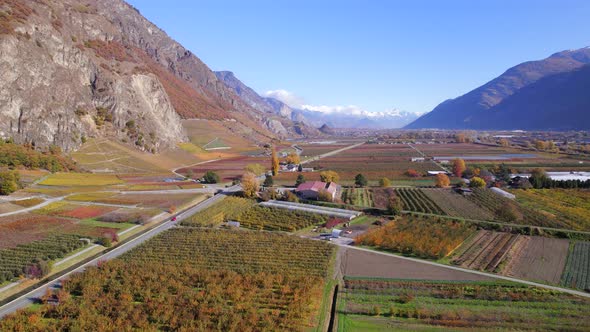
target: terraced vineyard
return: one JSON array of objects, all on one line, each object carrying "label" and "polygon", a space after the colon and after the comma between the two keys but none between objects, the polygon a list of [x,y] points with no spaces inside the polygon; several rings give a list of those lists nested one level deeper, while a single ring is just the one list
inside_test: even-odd
[{"label": "terraced vineyard", "polygon": [[181,222],[181,225],[186,226],[213,227],[219,226],[221,224],[226,221],[235,219],[243,212],[257,203],[255,201],[238,197],[228,197],[206,209],[197,213]]},{"label": "terraced vineyard", "polygon": [[459,330],[496,331],[500,330],[537,331],[586,331],[590,329],[590,322],[587,318],[590,313],[590,300],[563,293],[553,292],[524,285],[502,282],[431,281],[390,279],[370,279],[346,277],[344,286],[339,297],[338,331],[384,331],[395,330],[412,331]]},{"label": "terraced vineyard", "polygon": [[64,257],[65,255],[86,245],[86,242],[80,240],[80,236],[68,234],[56,235],[37,241],[26,244],[20,244],[13,248],[0,249],[0,283],[20,276],[25,274],[25,268],[40,261],[49,261]]},{"label": "terraced vineyard", "polygon": [[324,224],[327,220],[327,216],[323,215],[298,211],[267,207],[255,206],[240,214],[236,219],[240,222],[241,226],[248,228],[260,230],[279,231],[284,231],[291,232],[314,225]]},{"label": "terraced vineyard", "polygon": [[37,312],[21,311],[0,321],[0,331],[15,331],[25,321],[28,329],[39,331],[89,330],[98,331],[134,330],[139,331],[269,331],[273,330],[292,331],[304,331],[322,330],[319,315],[328,268],[334,251],[333,247],[325,243],[275,233],[187,228],[175,228],[161,234],[115,260],[100,264],[70,278],[57,293],[59,305],[45,304]]},{"label": "terraced vineyard", "polygon": [[576,288],[584,290],[590,290],[590,242],[583,242],[579,241],[574,243],[572,248],[568,256],[565,269],[561,281],[562,286]]},{"label": "terraced vineyard", "polygon": [[417,212],[434,214],[441,215],[445,215],[445,212],[431,199],[426,195],[419,189],[409,189],[404,188],[400,189],[396,189],[395,192],[401,199],[405,210]]},{"label": "terraced vineyard", "polygon": [[341,198],[344,203],[364,207],[373,207],[373,195],[371,191],[367,188],[343,188]]}]

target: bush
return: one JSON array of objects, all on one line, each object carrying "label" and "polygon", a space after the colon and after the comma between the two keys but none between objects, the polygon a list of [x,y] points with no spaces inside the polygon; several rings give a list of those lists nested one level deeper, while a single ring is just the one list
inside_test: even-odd
[{"label": "bush", "polygon": [[102,237],[101,237],[97,240],[97,244],[101,245],[108,248],[112,246],[112,242],[110,238],[105,236]]},{"label": "bush", "polygon": [[204,184],[205,183],[210,184],[214,184],[220,182],[220,177],[213,171],[207,171],[203,177]]}]

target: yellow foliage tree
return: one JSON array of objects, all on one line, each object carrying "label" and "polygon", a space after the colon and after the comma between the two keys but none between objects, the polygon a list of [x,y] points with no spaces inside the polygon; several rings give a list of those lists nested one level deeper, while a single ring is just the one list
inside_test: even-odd
[{"label": "yellow foliage tree", "polygon": [[503,147],[509,147],[510,145],[510,143],[508,139],[504,138],[500,140],[500,145]]},{"label": "yellow foliage tree", "polygon": [[473,177],[470,181],[470,187],[475,188],[481,188],[486,186],[486,181],[481,178],[477,177]]},{"label": "yellow foliage tree", "polygon": [[293,152],[292,152],[290,153],[289,153],[285,160],[287,164],[299,164],[300,162],[300,157],[297,153]]},{"label": "yellow foliage tree", "polygon": [[279,170],[279,160],[276,151],[276,150],[273,146],[272,150],[271,159],[271,165],[272,175],[275,176],[278,174]]},{"label": "yellow foliage tree", "polygon": [[436,175],[436,186],[439,187],[447,187],[450,185],[450,181],[449,177],[445,174],[444,173],[440,173]]},{"label": "yellow foliage tree", "polygon": [[389,187],[391,186],[391,182],[388,178],[384,177],[379,180],[379,185],[382,187]]},{"label": "yellow foliage tree", "polygon": [[324,172],[320,172],[320,178],[322,182],[338,182],[339,180],[339,175],[337,172],[333,171],[322,171]]},{"label": "yellow foliage tree", "polygon": [[458,177],[461,177],[463,173],[466,169],[466,165],[463,159],[460,159],[458,158],[453,160],[453,165],[452,163],[453,169],[453,174]]},{"label": "yellow foliage tree", "polygon": [[259,189],[259,182],[255,174],[250,172],[247,172],[243,174],[241,181],[241,185],[243,190],[244,196],[248,198],[252,198],[255,197]]}]

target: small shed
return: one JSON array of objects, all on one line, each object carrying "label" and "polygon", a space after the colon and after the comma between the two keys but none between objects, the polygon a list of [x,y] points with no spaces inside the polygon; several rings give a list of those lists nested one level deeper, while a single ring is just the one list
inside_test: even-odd
[{"label": "small shed", "polygon": [[339,238],[341,233],[342,233],[342,230],[337,229],[333,229],[331,235],[332,238]]},{"label": "small shed", "polygon": [[226,226],[233,227],[239,228],[240,226],[240,222],[236,221],[228,221]]}]

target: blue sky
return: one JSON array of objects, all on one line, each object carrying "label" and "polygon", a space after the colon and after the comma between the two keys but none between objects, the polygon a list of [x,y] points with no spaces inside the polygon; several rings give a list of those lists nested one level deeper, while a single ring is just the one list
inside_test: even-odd
[{"label": "blue sky", "polygon": [[590,1],[498,0],[481,1],[465,0],[458,1],[420,0],[394,1],[346,0],[342,1],[302,0],[202,0],[129,0],[141,13],[198,56],[214,70],[231,70],[245,83],[261,94],[274,90],[285,90],[292,103],[334,107],[352,105],[371,112],[381,112],[396,108],[412,112],[427,112],[444,100],[461,95],[499,75],[510,67],[524,61],[540,59],[562,50],[590,46]]}]

